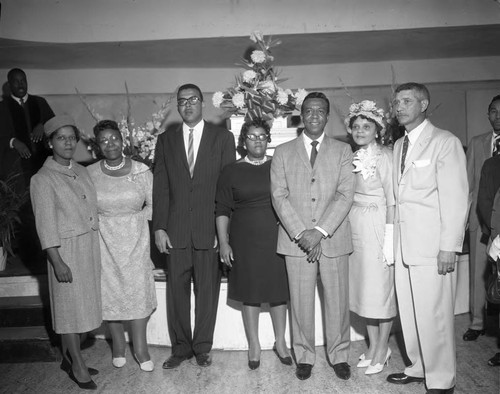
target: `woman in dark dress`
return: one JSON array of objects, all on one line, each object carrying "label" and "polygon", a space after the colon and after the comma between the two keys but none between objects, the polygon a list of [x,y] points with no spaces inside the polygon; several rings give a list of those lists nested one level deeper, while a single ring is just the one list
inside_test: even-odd
[{"label": "woman in dark dress", "polygon": [[284,259],[276,253],[278,229],[277,220],[271,204],[270,189],[270,168],[271,158],[266,155],[267,144],[270,140],[270,127],[265,121],[259,119],[244,123],[239,139],[239,145],[246,148],[247,155],[242,159],[225,167],[219,179],[216,201],[216,222],[219,241],[221,261],[231,268],[228,281],[228,298],[243,303],[242,316],[249,347],[248,362],[250,369],[257,369],[260,364],[260,345],[258,335],[258,327],[261,303],[269,303],[271,316],[275,333],[275,344],[273,350],[283,364],[291,365],[292,361],[285,343],[286,313],[289,294]]}]

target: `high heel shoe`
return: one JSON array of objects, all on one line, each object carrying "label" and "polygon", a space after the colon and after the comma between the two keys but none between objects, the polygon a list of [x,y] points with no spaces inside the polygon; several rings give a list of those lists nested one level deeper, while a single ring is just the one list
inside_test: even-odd
[{"label": "high heel shoe", "polygon": [[113,357],[112,360],[112,365],[116,368],[122,368],[126,363],[126,358],[124,357]]},{"label": "high heel shoe", "polygon": [[291,356],[289,356],[281,357],[276,347],[276,343],[274,343],[273,347],[273,351],[276,355],[282,364],[287,365],[289,366],[293,364],[293,362]]},{"label": "high heel shoe", "polygon": [[90,390],[96,390],[97,386],[95,382],[94,382],[91,377],[90,381],[86,382],[80,382],[75,376],[71,368],[67,372],[67,373],[71,380],[73,380],[81,389]]},{"label": "high heel shoe", "polygon": [[372,360],[370,359],[366,359],[365,354],[362,354],[359,358],[360,361],[358,362],[357,367],[358,368],[365,368],[369,366],[370,366]]},{"label": "high heel shoe", "polygon": [[260,364],[260,360],[255,361],[251,360],[248,361],[248,366],[251,370],[255,370],[259,368]]},{"label": "high heel shoe", "polygon": [[[60,369],[67,373],[71,370],[72,366],[72,364],[67,357],[63,357],[63,359],[60,365]],[[91,376],[94,376],[98,374],[100,372],[96,369],[88,367],[88,371]]]},{"label": "high heel shoe", "polygon": [[137,356],[134,354],[135,359],[136,359],[140,366],[140,369],[143,371],[148,372],[152,372],[154,369],[154,364],[152,360],[151,359],[144,362],[140,362]]},{"label": "high heel shoe", "polygon": [[385,360],[383,364],[379,363],[378,363],[374,365],[369,365],[366,371],[365,372],[366,375],[376,374],[381,372],[384,368],[384,366],[389,364],[389,360],[391,356],[391,352],[392,353],[390,348],[388,348]]}]

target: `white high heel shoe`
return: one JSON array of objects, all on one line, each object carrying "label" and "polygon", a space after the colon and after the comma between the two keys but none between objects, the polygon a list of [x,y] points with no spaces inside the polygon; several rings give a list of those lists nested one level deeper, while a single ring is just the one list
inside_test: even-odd
[{"label": "white high heel shoe", "polygon": [[148,372],[152,372],[154,369],[154,364],[151,359],[141,363],[138,359],[136,355],[134,354],[135,359],[139,362],[140,368],[143,371]]},{"label": "white high heel shoe", "polygon": [[126,358],[124,357],[115,357],[112,359],[112,363],[115,368],[122,368],[126,363]]},{"label": "white high heel shoe", "polygon": [[360,361],[358,362],[357,367],[358,368],[365,368],[370,366],[372,360],[370,359],[371,360],[366,359],[365,354],[362,354],[359,358]]},{"label": "white high heel shoe", "polygon": [[365,370],[365,375],[368,375],[380,373],[384,368],[384,366],[389,364],[389,360],[391,356],[392,352],[390,348],[388,348],[388,349],[385,360],[383,364],[379,363],[378,363],[374,365],[369,365],[366,371]]}]

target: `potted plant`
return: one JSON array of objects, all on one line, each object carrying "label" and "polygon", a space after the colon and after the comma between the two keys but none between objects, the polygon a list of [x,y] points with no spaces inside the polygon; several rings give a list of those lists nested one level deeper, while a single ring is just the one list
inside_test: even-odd
[{"label": "potted plant", "polygon": [[14,174],[9,176],[6,180],[0,180],[0,271],[4,270],[6,265],[7,254],[13,255],[12,242],[13,239],[18,226],[21,222],[19,216],[19,211],[22,206],[27,200],[28,192],[20,193],[16,191],[14,187],[16,179],[21,174]]}]

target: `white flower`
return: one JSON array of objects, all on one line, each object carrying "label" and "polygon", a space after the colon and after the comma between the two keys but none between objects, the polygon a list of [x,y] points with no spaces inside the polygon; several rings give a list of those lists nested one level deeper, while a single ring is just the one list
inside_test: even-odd
[{"label": "white flower", "polygon": [[279,89],[277,93],[277,97],[276,99],[280,105],[284,105],[287,104],[288,100],[288,95],[284,90],[280,89]]},{"label": "white flower", "polygon": [[261,63],[265,62],[266,58],[266,56],[264,52],[260,50],[254,50],[251,55],[251,60],[255,63]]},{"label": "white flower", "polygon": [[299,107],[301,106],[305,97],[307,96],[308,92],[304,89],[298,89],[294,96],[296,100],[296,106]]},{"label": "white flower", "polygon": [[360,172],[364,180],[375,175],[378,160],[381,153],[380,149],[375,145],[370,145],[365,149],[359,149],[354,155],[353,165],[355,167],[353,171],[355,173]]},{"label": "white flower", "polygon": [[372,111],[376,109],[376,103],[372,101],[368,100],[364,100],[362,101],[361,101],[360,105],[363,111],[367,111],[368,112]]},{"label": "white flower", "polygon": [[275,84],[272,81],[268,80],[269,81],[265,81],[259,84],[258,88],[264,90],[264,91],[273,92],[276,90]]},{"label": "white flower", "polygon": [[263,34],[259,31],[255,31],[251,33],[250,38],[254,43],[256,43],[263,40]]},{"label": "white flower", "polygon": [[152,121],[148,121],[146,124],[146,126],[147,130],[151,132],[155,129],[154,125]]},{"label": "white flower", "polygon": [[212,101],[215,108],[220,108],[220,106],[222,103],[224,99],[224,95],[222,92],[218,91],[214,93],[212,97]]},{"label": "white flower", "polygon": [[244,82],[249,83],[255,79],[257,75],[254,70],[246,70],[243,74],[242,78]]},{"label": "white flower", "polygon": [[245,105],[244,94],[240,92],[241,93],[236,93],[232,98],[232,103],[238,108],[244,108]]}]

